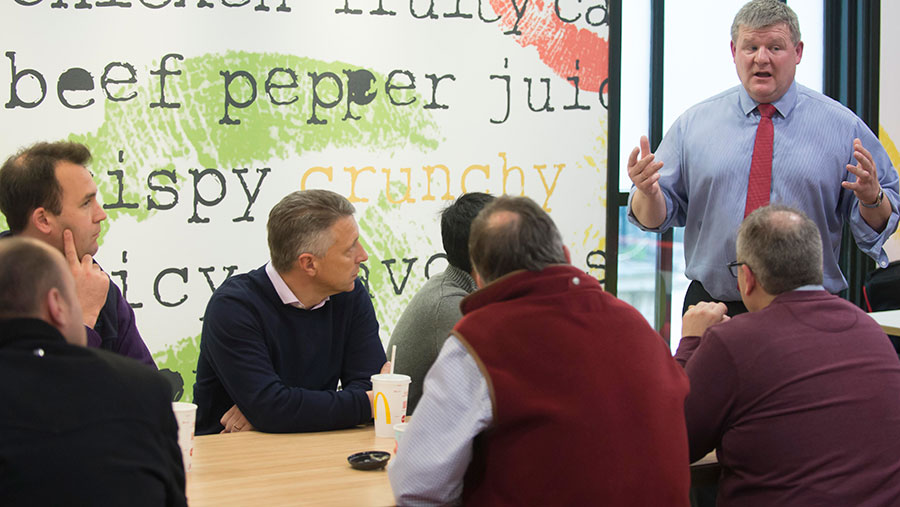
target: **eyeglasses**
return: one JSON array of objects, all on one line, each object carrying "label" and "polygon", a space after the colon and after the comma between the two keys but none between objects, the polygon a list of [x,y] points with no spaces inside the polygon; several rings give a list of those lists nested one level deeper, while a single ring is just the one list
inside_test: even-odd
[{"label": "eyeglasses", "polygon": [[742,265],[747,265],[746,263],[737,261],[733,261],[735,262],[731,262],[726,265],[729,271],[734,278],[738,278],[738,267]]}]

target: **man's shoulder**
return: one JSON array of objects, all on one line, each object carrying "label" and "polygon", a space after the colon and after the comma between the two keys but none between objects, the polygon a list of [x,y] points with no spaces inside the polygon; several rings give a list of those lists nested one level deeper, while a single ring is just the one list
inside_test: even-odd
[{"label": "man's shoulder", "polygon": [[[361,311],[365,313],[370,312],[374,313],[374,308],[371,296],[362,280],[357,278],[354,283],[354,288],[350,291],[343,292],[330,296],[328,303],[332,307],[332,311],[336,315],[340,314],[355,313]],[[310,310],[316,312],[320,310]]]},{"label": "man's shoulder", "polygon": [[798,98],[804,100],[808,100],[823,104],[832,105],[842,109],[847,109],[844,105],[830,97],[822,93],[798,83],[797,82],[796,87]]},{"label": "man's shoulder", "polygon": [[108,305],[110,301],[117,304],[121,300],[125,300],[121,290],[115,282],[110,277],[109,283],[107,299]]},{"label": "man's shoulder", "polygon": [[753,347],[759,349],[765,340],[777,341],[780,336],[815,333],[817,329],[822,332],[837,333],[852,329],[854,333],[870,329],[878,330],[877,325],[860,309],[848,301],[823,291],[790,291],[779,296],[764,309],[735,316],[728,321],[711,328],[716,336],[727,346],[741,347],[753,341]]},{"label": "man's shoulder", "polygon": [[168,407],[172,399],[173,390],[170,384],[157,370],[134,359],[101,349],[74,347],[68,355],[74,368],[68,369],[73,376],[72,381],[78,383],[96,399],[101,399],[110,406],[106,414],[97,414],[98,421],[116,417],[134,418],[150,422],[155,425],[164,420],[161,416]]},{"label": "man's shoulder", "polygon": [[111,379],[116,379],[117,382],[125,382],[137,389],[148,392],[171,389],[168,384],[158,371],[133,359],[106,350],[89,348],[84,350],[95,357],[98,370],[102,369]]},{"label": "man's shoulder", "polygon": [[448,266],[448,269],[429,278],[414,296],[410,304],[411,306],[415,302],[419,304],[442,304],[449,300],[451,304],[455,302],[457,305],[460,300],[472,292],[465,287],[464,281],[459,279],[459,274],[455,272],[450,272]]},{"label": "man's shoulder", "polygon": [[679,115],[671,126],[670,131],[680,131],[685,136],[690,132],[694,135],[704,138],[708,137],[710,131],[718,131],[723,124],[728,124],[735,116],[740,114],[740,86],[735,86],[714,95],[692,105]]},{"label": "man's shoulder", "polygon": [[722,91],[701,101],[696,103],[685,110],[681,117],[689,117],[700,114],[705,114],[711,111],[721,111],[723,105],[730,105],[735,107],[739,105],[740,84]]},{"label": "man's shoulder", "polygon": [[223,282],[214,292],[207,303],[203,321],[203,331],[204,339],[212,329],[218,330],[215,335],[222,331],[230,329],[237,325],[245,325],[258,326],[263,322],[272,318],[284,306],[278,301],[278,296],[267,277],[264,268],[232,276]]},{"label": "man's shoulder", "polygon": [[838,101],[817,91],[797,83],[798,106],[803,110],[809,109],[819,114],[825,113],[832,116],[834,120],[853,121],[861,121],[854,112]]},{"label": "man's shoulder", "polygon": [[463,316],[459,306],[463,298],[469,294],[460,284],[453,281],[446,271],[430,277],[413,297],[400,316],[391,336],[391,342],[420,341],[424,335],[432,335],[437,334],[441,338],[446,338],[453,326]]},{"label": "man's shoulder", "polygon": [[[234,275],[227,278],[214,292],[210,299],[210,305],[214,302],[221,302],[224,300],[233,300],[249,302],[257,299],[252,296],[262,294],[267,283],[270,288],[272,283],[268,280],[264,267],[262,267],[247,272]],[[274,294],[274,288],[272,290]]]}]

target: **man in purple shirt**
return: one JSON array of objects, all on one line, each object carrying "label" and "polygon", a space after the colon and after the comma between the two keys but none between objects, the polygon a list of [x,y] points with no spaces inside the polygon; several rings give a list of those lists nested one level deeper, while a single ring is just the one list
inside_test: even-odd
[{"label": "man in purple shirt", "polygon": [[105,349],[137,360],[155,368],[155,364],[136,327],[134,314],[118,288],[92,259],[97,251],[102,222],[107,216],[97,198],[97,187],[85,165],[92,159],[87,146],[70,142],[36,143],[11,157],[0,168],[0,210],[6,217],[10,230],[0,234],[0,238],[14,235],[33,238],[45,242],[64,254],[75,281],[89,347]]},{"label": "man in purple shirt", "polygon": [[692,462],[715,448],[722,468],[717,506],[837,505],[894,506],[900,504],[900,441],[895,433],[900,424],[900,364],[886,335],[870,317],[852,304],[824,291],[821,239],[817,226],[799,211],[782,206],[766,206],[751,213],[740,226],[737,238],[737,261],[729,264],[748,312],[728,319],[724,303],[700,302],[684,315],[683,336],[675,358],[684,366],[691,385],[684,407]]}]

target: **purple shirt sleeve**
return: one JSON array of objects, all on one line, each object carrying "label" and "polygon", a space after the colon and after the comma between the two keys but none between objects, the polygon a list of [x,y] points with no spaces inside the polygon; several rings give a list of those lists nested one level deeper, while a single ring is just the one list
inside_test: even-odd
[{"label": "purple shirt sleeve", "polygon": [[[736,370],[732,356],[715,333],[715,329],[708,329],[702,339],[694,337],[684,346],[686,351],[693,347],[696,351],[686,359],[685,370],[690,380],[690,391],[685,401],[685,410],[691,463],[700,459],[719,445],[725,430],[728,426],[730,414],[735,401],[737,381]],[[680,343],[678,353],[683,351]]]},{"label": "purple shirt sleeve", "polygon": [[683,368],[701,343],[701,336],[685,336],[680,340],[678,348],[674,357],[675,361],[679,363]]},{"label": "purple shirt sleeve", "polygon": [[122,295],[118,287],[110,280],[107,303],[101,310],[98,322],[102,318],[106,320],[115,320],[117,332],[115,337],[107,340],[109,345],[101,348],[103,341],[101,335],[93,328],[85,326],[87,334],[87,342],[89,347],[106,349],[123,356],[131,358],[154,368],[157,367],[137,328],[134,312]]}]

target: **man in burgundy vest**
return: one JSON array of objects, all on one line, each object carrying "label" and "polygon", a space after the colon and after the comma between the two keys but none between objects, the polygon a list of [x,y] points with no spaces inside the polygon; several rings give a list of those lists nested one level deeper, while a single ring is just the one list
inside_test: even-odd
[{"label": "man in burgundy vest", "polygon": [[568,263],[568,253],[551,218],[529,198],[504,196],[485,207],[471,226],[470,249],[478,290],[460,303],[463,315],[425,379],[424,393],[391,465],[390,478],[398,504],[442,504],[460,502],[489,505],[586,505],[600,502],[610,505],[687,505],[690,479],[683,407],[688,388],[686,379],[661,339],[634,308],[603,291],[598,281]]}]

